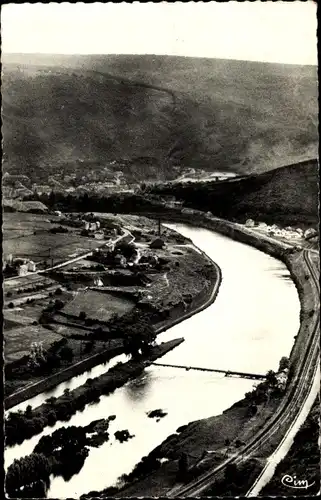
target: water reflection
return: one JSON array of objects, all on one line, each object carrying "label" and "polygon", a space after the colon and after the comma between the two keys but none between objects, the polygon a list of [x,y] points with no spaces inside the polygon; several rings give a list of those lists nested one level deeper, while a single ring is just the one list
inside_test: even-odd
[{"label": "water reflection", "polygon": [[151,386],[153,381],[150,371],[144,371],[138,378],[132,381],[127,385],[125,387],[125,393],[131,401],[136,402],[143,399],[147,397],[149,393],[152,388]]},{"label": "water reflection", "polygon": [[[162,358],[161,362],[165,363],[260,373],[265,373],[269,369],[277,369],[281,356],[289,355],[293,342],[293,337],[298,331],[300,306],[296,290],[292,282],[287,279],[288,274],[284,265],[260,251],[206,230],[179,225],[174,225],[178,230],[191,239],[218,263],[222,269],[223,279],[217,298],[213,305],[160,335],[157,341],[165,341],[172,338],[185,337],[185,342]],[[253,386],[253,381],[226,377],[216,373],[151,366],[136,380],[130,382],[110,395],[101,398],[99,403],[87,406],[82,413],[78,412],[66,423],[58,422],[53,429],[45,429],[44,433],[52,433],[58,426],[87,425],[93,420],[116,414],[116,419],[110,425],[110,440],[99,448],[91,450],[80,473],[67,482],[60,478],[53,478],[48,494],[50,498],[79,497],[82,493],[105,488],[114,484],[123,473],[129,473],[138,461],[180,426],[194,420],[219,414],[244,396]],[[42,435],[38,435],[18,447],[6,451],[6,463],[31,452]],[[113,437],[114,431],[128,429],[135,437],[122,445]],[[168,414],[158,422],[148,417],[147,412],[160,408]]]}]

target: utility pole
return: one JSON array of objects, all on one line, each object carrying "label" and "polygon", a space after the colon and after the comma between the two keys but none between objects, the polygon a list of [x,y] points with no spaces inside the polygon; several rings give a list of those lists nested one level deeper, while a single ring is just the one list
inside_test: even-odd
[{"label": "utility pole", "polygon": [[51,250],[50,246],[48,250],[49,254],[48,259],[51,260],[51,267],[53,267],[53,256],[51,254]]}]

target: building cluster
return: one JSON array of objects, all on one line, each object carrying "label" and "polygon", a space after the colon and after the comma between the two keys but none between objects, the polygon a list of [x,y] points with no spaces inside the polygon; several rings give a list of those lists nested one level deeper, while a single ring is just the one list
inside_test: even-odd
[{"label": "building cluster", "polygon": [[256,223],[253,219],[247,219],[244,225],[248,228],[254,228],[263,231],[268,235],[290,240],[297,239],[307,239],[313,237],[313,235],[317,236],[317,232],[315,229],[311,228],[304,230],[302,228],[289,226],[281,228],[275,224],[269,225],[263,222]]},{"label": "building cluster", "polygon": [[30,259],[18,258],[14,258],[12,254],[10,254],[3,259],[3,271],[11,271],[12,274],[20,276],[24,276],[31,272],[36,272],[36,263]]}]

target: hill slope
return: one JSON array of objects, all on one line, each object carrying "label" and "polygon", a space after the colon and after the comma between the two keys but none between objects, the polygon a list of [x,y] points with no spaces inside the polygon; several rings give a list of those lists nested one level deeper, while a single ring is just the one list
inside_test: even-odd
[{"label": "hill slope", "polygon": [[129,177],[138,180],[149,178],[169,178],[178,175],[173,166],[201,168],[207,170],[230,170],[246,173],[265,171],[291,161],[298,161],[315,156],[317,149],[317,75],[315,67],[163,56],[71,56],[3,55],[2,97],[3,101],[4,168],[13,173],[25,173],[35,179],[45,180],[50,166],[51,174],[91,168],[98,170],[107,165],[112,170],[125,170]]},{"label": "hill slope", "polygon": [[318,163],[316,159],[292,165],[285,166],[274,170],[257,175],[252,175],[244,178],[214,183],[169,184],[156,187],[150,191],[159,194],[170,194],[186,201],[187,205],[207,211],[211,210],[215,215],[231,219],[232,218],[243,221],[249,217],[259,220],[278,222],[287,224],[296,223],[317,224],[318,220]]}]

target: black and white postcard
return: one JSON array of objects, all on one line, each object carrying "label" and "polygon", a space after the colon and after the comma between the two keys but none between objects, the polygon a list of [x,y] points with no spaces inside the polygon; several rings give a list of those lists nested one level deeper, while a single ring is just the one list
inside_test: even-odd
[{"label": "black and white postcard", "polygon": [[95,498],[280,497],[320,495],[320,384],[319,219],[317,3],[311,0],[287,2],[137,2],[4,4],[1,9],[2,61],[2,171],[4,450],[5,488],[7,498],[85,499]]}]

